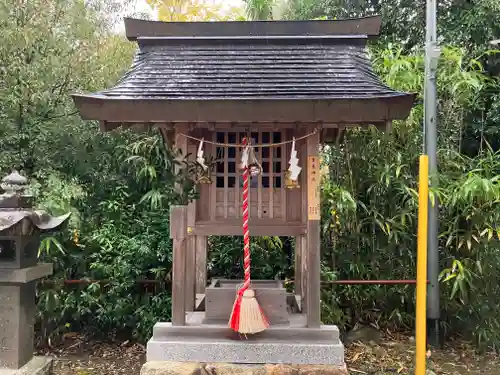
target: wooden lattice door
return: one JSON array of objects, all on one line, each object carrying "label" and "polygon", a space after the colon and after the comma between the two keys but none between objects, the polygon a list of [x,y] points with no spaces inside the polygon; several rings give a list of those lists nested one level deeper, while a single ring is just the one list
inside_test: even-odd
[{"label": "wooden lattice door", "polygon": [[[273,147],[254,147],[255,155],[262,167],[262,173],[250,180],[250,217],[254,219],[285,219],[286,213],[286,192],[284,186],[284,174],[286,155],[285,145]],[[241,216],[241,209],[242,177],[239,168],[241,160],[241,149],[239,145],[247,133],[232,131],[227,132],[219,131],[214,133],[213,138],[214,142],[235,146],[225,147],[214,145],[213,153],[217,159],[215,174],[214,200],[215,220],[237,218]],[[283,133],[279,131],[251,132],[252,144],[262,145],[279,143],[283,141]]]}]

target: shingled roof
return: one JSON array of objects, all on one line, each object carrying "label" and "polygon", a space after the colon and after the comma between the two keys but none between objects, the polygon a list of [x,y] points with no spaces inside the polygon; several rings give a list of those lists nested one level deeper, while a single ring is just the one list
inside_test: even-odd
[{"label": "shingled roof", "polygon": [[368,123],[407,118],[413,104],[414,95],[393,90],[382,83],[374,73],[366,51],[366,40],[377,35],[380,27],[380,17],[370,17],[361,19],[337,21],[171,23],[125,19],[127,37],[137,42],[139,49],[131,68],[114,87],[90,95],[74,95],[75,102],[84,118],[124,122],[219,122],[257,121],[276,122],[288,121]]}]

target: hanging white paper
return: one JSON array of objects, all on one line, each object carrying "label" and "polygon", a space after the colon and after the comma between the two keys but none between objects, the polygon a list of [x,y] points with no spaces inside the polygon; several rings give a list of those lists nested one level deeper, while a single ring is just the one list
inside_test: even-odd
[{"label": "hanging white paper", "polygon": [[197,161],[204,170],[207,170],[208,167],[207,166],[205,163],[203,148],[204,140],[203,138],[200,142],[197,153]]},{"label": "hanging white paper", "polygon": [[295,148],[295,138],[293,138],[292,142],[291,155],[289,163],[289,167],[288,171],[290,172],[290,179],[293,181],[297,181],[299,175],[302,169],[298,164],[299,160],[297,157],[297,152]]},{"label": "hanging white paper", "polygon": [[241,167],[243,168],[247,168],[249,164],[249,160],[250,146],[248,145],[244,147],[241,158]]}]

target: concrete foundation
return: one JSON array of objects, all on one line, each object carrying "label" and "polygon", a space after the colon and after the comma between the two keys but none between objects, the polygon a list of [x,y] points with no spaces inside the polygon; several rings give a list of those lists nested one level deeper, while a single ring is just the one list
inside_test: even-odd
[{"label": "concrete foundation", "polygon": [[53,360],[49,357],[34,357],[22,367],[18,369],[14,369],[0,368],[0,375],[52,375],[52,370]]},{"label": "concrete foundation", "polygon": [[204,363],[265,364],[327,365],[337,366],[341,369],[344,365],[344,347],[339,338],[339,332],[336,326],[325,326],[315,329],[305,328],[305,317],[301,315],[290,315],[290,325],[274,325],[264,332],[246,337],[241,337],[222,324],[212,324],[208,325],[200,324],[205,314],[201,312],[189,313],[188,326],[173,326],[169,323],[157,323],[154,328],[153,335],[147,346],[147,361],[198,362]]},{"label": "concrete foundation", "polygon": [[319,365],[246,365],[219,363],[174,362],[173,362],[148,362],[141,368],[141,375],[236,375],[349,375],[345,366]]}]

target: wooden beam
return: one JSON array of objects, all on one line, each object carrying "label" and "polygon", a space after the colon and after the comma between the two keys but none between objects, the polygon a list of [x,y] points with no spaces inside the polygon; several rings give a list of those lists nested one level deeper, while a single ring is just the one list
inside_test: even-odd
[{"label": "wooden beam", "polygon": [[123,123],[122,126],[123,129],[128,129],[134,132],[138,133],[147,132],[152,126],[152,124],[148,123],[139,122],[137,123]]},{"label": "wooden beam", "polygon": [[[117,122],[106,121],[99,121],[100,130],[106,132],[114,130],[120,127],[126,129],[128,128],[141,127],[140,131],[145,131],[149,128],[158,129],[162,132],[171,135],[171,141],[173,141],[173,133],[176,127],[184,124],[188,124],[188,130],[192,132],[202,129],[207,129],[211,131],[223,130],[225,131],[246,132],[250,127],[262,131],[302,130],[305,131],[313,129],[316,125],[314,123],[269,121],[261,121],[251,123],[247,121],[236,122],[232,121],[209,122],[205,121],[187,122],[176,122],[178,123],[159,121],[129,121],[125,120]],[[375,126],[383,131],[389,121],[372,121],[368,123],[322,122],[321,125],[324,130],[328,129],[347,128]]]},{"label": "wooden beam", "polygon": [[186,321],[185,290],[184,292],[185,282],[186,260],[186,255],[187,241],[186,237],[187,227],[187,206],[172,206],[170,210],[170,235],[173,240],[173,260],[172,295],[172,325],[177,326],[185,326]]},{"label": "wooden beam", "polygon": [[407,119],[415,100],[415,95],[407,94],[390,97],[375,97],[368,99],[339,99],[333,100],[325,98],[316,100],[306,99],[279,99],[267,100],[263,99],[233,100],[222,99],[207,100],[203,99],[195,100],[153,100],[145,98],[139,98],[132,100],[120,100],[104,96],[86,95],[73,95],[74,102],[79,111],[82,118],[86,120],[103,120],[115,122],[160,122],[165,121],[179,123],[188,123],[206,120],[217,122],[247,122],[290,123],[296,121],[306,123],[322,122],[327,123],[351,123],[355,124],[381,122],[392,119]]},{"label": "wooden beam", "polygon": [[195,236],[196,240],[196,272],[195,270],[196,278],[196,283],[195,292],[198,294],[204,294],[206,286],[207,280],[207,254],[208,236]]},{"label": "wooden beam", "polygon": [[115,122],[103,121],[99,121],[99,127],[101,132],[109,132],[114,130],[118,128],[123,126],[123,123],[121,122]]},{"label": "wooden beam", "polygon": [[366,17],[324,21],[317,20],[299,21],[277,21],[267,22],[255,21],[251,22],[243,21],[219,22],[215,25],[211,22],[163,22],[129,18],[124,19],[126,37],[130,40],[137,40],[139,36],[144,37],[160,37],[164,36],[187,37],[199,37],[216,36],[221,38],[238,36],[246,38],[250,35],[264,37],[299,35],[300,34],[313,36],[324,35],[353,35],[374,37],[379,35],[382,19],[380,15]]},{"label": "wooden beam", "polygon": [[[252,236],[297,236],[306,233],[306,227],[301,223],[293,223],[289,225],[284,224],[280,225],[273,224],[269,225],[263,224],[256,224],[260,221],[250,219],[249,223],[251,230]],[[205,224],[196,224],[192,229],[192,235],[201,235],[208,236],[206,235],[227,236],[240,236],[243,234],[241,224],[233,219],[231,224],[214,222]]]},{"label": "wooden beam", "polygon": [[320,131],[307,138],[307,142],[308,168],[307,173],[308,177],[307,196],[308,207],[307,216],[307,249],[307,327],[312,328],[319,328],[321,324],[320,285],[320,185],[320,174],[319,143]]}]

